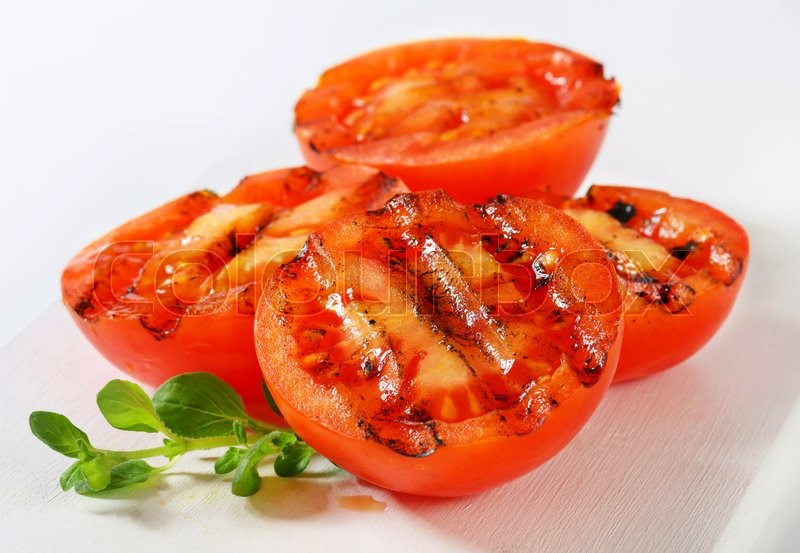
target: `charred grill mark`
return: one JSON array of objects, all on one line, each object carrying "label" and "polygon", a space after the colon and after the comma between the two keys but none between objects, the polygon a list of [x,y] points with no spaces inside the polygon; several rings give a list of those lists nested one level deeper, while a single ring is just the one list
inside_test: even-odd
[{"label": "charred grill mark", "polygon": [[384,419],[374,416],[372,424],[364,422],[367,427],[366,436],[389,448],[395,452],[405,457],[420,458],[426,457],[434,453],[439,445],[444,443],[438,435],[435,426],[432,422],[422,423],[411,421],[400,420],[390,417]]},{"label": "charred grill mark", "polygon": [[669,252],[672,256],[680,260],[685,260],[689,255],[695,251],[698,245],[696,241],[690,240],[683,246],[679,246],[674,248]]},{"label": "charred grill mark", "polygon": [[657,288],[657,293],[658,295],[655,301],[665,305],[669,303],[670,299],[670,293],[673,287],[670,283],[661,283]]},{"label": "charred grill mark", "polygon": [[[480,214],[482,221],[488,222],[492,227],[489,232],[496,232],[502,240],[512,243],[505,249],[513,251],[526,251],[533,246],[528,237],[521,233],[521,229],[527,224],[527,214],[525,209],[521,207],[515,198],[502,195],[484,205]],[[495,255],[491,250],[487,250],[490,254]]]},{"label": "charred grill mark", "polygon": [[629,279],[629,289],[645,300],[650,303],[665,303],[661,300],[664,296],[664,288],[665,284],[659,282],[651,277],[647,280],[638,278],[634,279]]},{"label": "charred grill mark", "polygon": [[444,446],[446,445],[446,441],[443,439],[438,431],[437,425],[435,421],[429,421],[425,423],[431,432],[434,440],[437,447]]},{"label": "charred grill mark", "polygon": [[672,282],[664,282],[651,275],[643,273],[633,273],[627,276],[629,292],[637,295],[650,303],[661,305],[673,314],[686,309],[692,302],[696,294],[695,290],[689,285],[682,281]]},{"label": "charred grill mark", "polygon": [[619,277],[628,283],[628,293],[635,294],[650,303],[661,305],[672,313],[676,313],[687,308],[697,294],[692,287],[681,281],[674,282],[664,281],[657,275],[640,271],[622,254],[611,250],[607,250],[607,256],[612,262]]},{"label": "charred grill mark", "polygon": [[520,240],[502,233],[500,234],[483,234],[481,238],[482,246],[484,250],[495,258],[498,263],[504,264],[513,263],[519,260],[529,248],[531,244],[528,238]]},{"label": "charred grill mark", "polygon": [[228,249],[227,253],[230,258],[234,258],[240,251],[236,233],[232,231],[227,234]]},{"label": "charred grill mark", "polygon": [[583,364],[582,370],[583,374],[581,380],[586,385],[592,385],[598,380],[600,375],[605,367],[607,360],[607,355],[604,351],[598,360],[595,355],[591,355],[586,358]]},{"label": "charred grill mark", "polygon": [[[460,270],[446,249],[437,242],[430,234],[426,234],[423,241],[409,236],[405,242],[420,253],[419,261],[420,265],[416,275],[429,291],[432,304],[431,316],[435,324],[462,342],[478,346],[484,355],[497,361],[500,357],[500,353],[497,349],[504,329],[499,321],[488,315],[483,306],[480,296],[469,286]],[[493,333],[499,343],[494,343],[490,338]]]},{"label": "charred grill mark", "polygon": [[94,303],[92,299],[86,296],[82,296],[77,304],[73,306],[73,310],[75,311],[77,315],[84,319],[88,318],[87,316],[87,312],[94,309]]},{"label": "charred grill mark", "polygon": [[161,341],[168,337],[173,332],[177,329],[180,323],[181,318],[168,318],[160,321],[155,318],[157,317],[140,317],[139,321],[142,327],[149,332],[156,341]]},{"label": "charred grill mark", "polygon": [[733,266],[729,273],[729,278],[722,283],[726,286],[730,286],[738,279],[741,274],[743,270],[744,266],[743,259],[737,258],[732,262]]},{"label": "charred grill mark", "polygon": [[696,294],[695,290],[689,285],[683,282],[679,282],[674,284],[665,284],[661,294],[660,301],[672,314],[685,310],[693,300]]},{"label": "charred grill mark", "polygon": [[637,214],[637,210],[633,204],[624,202],[618,199],[611,208],[607,210],[607,213],[623,224],[627,224]]}]

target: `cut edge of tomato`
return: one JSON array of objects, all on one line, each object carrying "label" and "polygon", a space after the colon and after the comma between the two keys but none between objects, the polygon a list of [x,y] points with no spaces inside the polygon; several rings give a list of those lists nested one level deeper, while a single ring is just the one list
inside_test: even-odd
[{"label": "cut edge of tomato", "polygon": [[574,111],[556,113],[512,128],[500,130],[490,137],[469,138],[436,143],[417,153],[412,152],[419,144],[419,140],[425,138],[424,134],[409,135],[340,147],[321,152],[314,147],[309,129],[301,127],[297,131],[301,141],[308,144],[305,148],[317,156],[328,156],[337,162],[352,164],[361,163],[374,166],[415,167],[444,166],[479,159],[490,159],[511,154],[534,147],[574,128],[596,121],[607,121],[611,114],[600,111]]},{"label": "cut edge of tomato", "polygon": [[[508,55],[508,48],[518,48],[529,54],[548,54],[557,51],[578,61],[584,61],[602,65],[586,54],[548,42],[532,41],[523,37],[490,37],[471,36],[465,37],[435,38],[380,47],[357,55],[327,69],[320,76],[314,88],[339,85],[353,80],[368,83],[374,81],[374,74],[396,76],[410,65],[427,63],[433,57],[445,55],[449,62],[451,57],[455,60],[468,55],[472,49],[480,49],[491,48],[504,55]],[[371,72],[364,69],[365,64],[370,68]]]}]

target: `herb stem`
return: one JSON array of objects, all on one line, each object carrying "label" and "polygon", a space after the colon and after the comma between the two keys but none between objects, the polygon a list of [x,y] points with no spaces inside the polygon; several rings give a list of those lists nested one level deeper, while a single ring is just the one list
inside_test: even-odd
[{"label": "herb stem", "polygon": [[[187,440],[179,438],[167,445],[151,448],[127,451],[114,451],[113,453],[119,454],[130,460],[143,459],[160,456],[171,457],[183,454],[187,452],[199,450],[207,450],[233,446],[238,444],[235,436],[231,435],[230,436],[220,437],[202,438]],[[103,450],[99,450],[105,453],[112,453],[111,451]]]}]

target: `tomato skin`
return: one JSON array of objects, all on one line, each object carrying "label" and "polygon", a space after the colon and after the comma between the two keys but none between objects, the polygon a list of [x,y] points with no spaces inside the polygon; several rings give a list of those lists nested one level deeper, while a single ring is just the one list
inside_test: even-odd
[{"label": "tomato skin", "polygon": [[212,314],[184,318],[174,335],[158,339],[143,327],[140,319],[136,317],[99,318],[90,322],[72,309],[69,310],[72,319],[90,342],[110,362],[140,382],[155,386],[174,376],[188,372],[208,372],[220,377],[237,390],[253,413],[264,417],[269,415],[261,394],[260,369],[254,351],[252,314],[237,311],[235,302],[227,301]]},{"label": "tomato skin", "polygon": [[[208,191],[193,193],[168,203],[125,224],[92,243],[70,261],[62,276],[63,300],[78,328],[112,364],[144,383],[155,386],[176,375],[196,371],[211,372],[235,387],[253,413],[270,418],[261,391],[261,372],[255,352],[253,326],[255,306],[264,281],[280,262],[288,261],[302,245],[309,231],[350,210],[378,207],[396,193],[408,190],[400,183],[386,177],[373,168],[350,166],[319,174],[307,168],[277,170],[250,176],[222,198]],[[189,231],[200,219],[211,217],[219,209],[245,209],[244,214],[256,213],[252,228],[238,234],[239,222],[220,230],[213,225],[203,227],[210,232],[219,232],[223,247],[221,254],[214,243],[187,260],[198,265],[225,255],[224,263],[205,267],[209,272],[199,272],[197,290],[207,290],[182,302],[184,293],[194,294],[192,287],[161,289],[162,269],[170,263],[171,255],[192,254],[194,239],[206,236],[194,236]],[[258,249],[258,245],[275,243],[275,248]],[[143,280],[152,273],[154,281],[148,285]],[[213,272],[213,282],[206,278]]]},{"label": "tomato skin", "polygon": [[[321,76],[318,87],[303,94],[295,109],[295,130],[303,155],[310,166],[320,171],[339,163],[361,163],[379,167],[386,173],[403,179],[412,190],[443,188],[455,199],[464,203],[481,202],[498,193],[532,196],[543,192],[570,196],[577,189],[597,154],[604,138],[612,109],[618,102],[618,85],[611,79],[604,79],[601,65],[579,54],[555,46],[518,40],[451,39],[399,45],[362,55],[329,70]],[[440,142],[431,139],[437,132],[421,132],[358,141],[353,130],[343,122],[352,105],[369,92],[370,84],[381,78],[396,78],[405,71],[414,71],[431,63],[473,63],[478,68],[498,64],[517,62],[525,65],[528,74],[556,98],[557,105],[548,107],[545,114],[535,119],[475,136]]]},{"label": "tomato skin", "polygon": [[686,314],[674,314],[652,307],[643,313],[631,313],[625,315],[625,335],[620,360],[614,382],[617,383],[642,378],[669,369],[688,359],[705,345],[718,331],[731,311],[744,279],[739,277],[734,284],[726,287],[722,285],[695,298]]},{"label": "tomato skin", "polygon": [[[398,492],[436,496],[455,496],[478,492],[521,476],[559,452],[589,418],[612,380],[621,345],[621,296],[613,270],[600,246],[583,228],[556,211],[528,200],[505,198],[483,208],[458,206],[436,191],[395,197],[383,210],[349,216],[311,235],[301,255],[275,273],[261,298],[256,316],[256,346],[266,381],[285,419],[311,446],[338,465],[366,481]],[[470,236],[494,255],[518,259],[512,250],[495,246],[485,233],[478,238],[468,230],[476,219],[530,245],[531,251],[556,252],[566,260],[577,254],[534,288],[561,298],[557,312],[570,321],[564,328],[558,316],[556,334],[523,331],[536,316],[549,321],[550,307],[519,319],[507,314],[502,334],[526,349],[515,351],[515,360],[561,359],[559,369],[536,378],[530,389],[512,367],[506,375],[526,391],[519,397],[488,396],[488,405],[501,401],[502,407],[476,412],[473,405],[465,418],[415,418],[434,408],[440,388],[451,398],[465,385],[439,353],[454,347],[465,363],[486,358],[473,356],[468,344],[482,344],[490,330],[476,321],[492,308],[470,306],[472,294],[454,295],[425,316],[423,296],[432,292],[438,299],[447,287],[405,287],[405,294],[384,287],[382,278],[372,279],[372,261],[356,266],[347,261],[350,252],[361,251],[371,260],[382,259],[380,243],[391,252],[398,251],[397,237],[405,237],[413,247],[415,235],[431,238],[421,248],[422,260],[436,250],[437,242],[452,255],[447,239],[460,240]],[[314,334],[325,340],[337,332],[332,326],[321,326],[316,301],[330,309],[332,298],[350,295],[357,303],[380,287],[389,301],[355,315],[342,324],[344,339],[316,347],[302,347],[303,336]],[[421,370],[417,364],[402,364],[396,377],[390,363],[375,375],[370,363],[367,376],[349,373],[348,365],[362,363],[381,344],[388,345],[396,360],[434,357],[443,361]],[[386,426],[404,425],[408,415],[411,427],[435,428],[437,446],[410,454],[396,432],[385,433]],[[600,354],[604,369],[582,375],[571,363],[587,363]],[[517,420],[519,409],[535,409],[537,420],[531,427]],[[370,318],[367,333],[351,342],[346,336],[357,331],[361,317]],[[441,331],[463,316],[474,334],[465,337],[461,326]],[[475,364],[470,369],[488,384],[496,376]],[[432,268],[404,261],[423,281]],[[396,310],[393,300],[410,298],[413,310]],[[587,306],[590,288],[597,293],[599,311]],[[343,263],[337,266],[335,280],[327,267],[341,252]],[[460,277],[453,277],[454,265],[442,277],[458,288]],[[580,298],[582,315],[575,313],[567,297]],[[587,359],[580,343],[601,347]],[[389,257],[388,270],[403,272],[396,257]],[[356,267],[357,283],[347,280],[348,268]],[[481,352],[502,351],[503,339]],[[469,243],[458,242],[465,251],[471,251]],[[532,227],[540,230],[535,236],[526,233]],[[431,332],[431,342],[419,337]],[[395,377],[406,383],[394,387]],[[606,274],[609,286],[599,283]],[[338,362],[337,351],[346,353]],[[572,359],[567,370],[565,355]]]},{"label": "tomato skin", "polygon": [[[733,219],[709,205],[689,199],[673,197],[661,191],[618,186],[595,186],[590,189],[585,198],[564,201],[567,208],[587,208],[591,210],[618,214],[620,206],[630,206],[629,213],[622,216],[625,228],[633,228],[642,236],[653,241],[670,252],[678,251],[678,258],[673,253],[667,262],[677,267],[677,272],[661,275],[668,284],[688,283],[692,290],[691,298],[684,307],[672,312],[657,302],[649,302],[632,290],[627,295],[625,317],[625,336],[614,382],[621,382],[641,378],[670,368],[686,360],[706,344],[720,328],[731,311],[743,282],[749,258],[749,242],[745,230]],[[620,274],[621,283],[626,289],[629,276]],[[603,236],[593,233],[603,242]]]}]

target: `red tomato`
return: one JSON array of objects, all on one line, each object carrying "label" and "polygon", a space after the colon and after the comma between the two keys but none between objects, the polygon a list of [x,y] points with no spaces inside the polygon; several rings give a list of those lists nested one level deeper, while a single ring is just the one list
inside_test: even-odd
[{"label": "red tomato", "polygon": [[714,335],[730,312],[743,280],[749,252],[748,238],[742,227],[729,217],[708,205],[687,199],[676,198],[662,192],[644,189],[609,186],[593,186],[584,199],[566,201],[567,213],[580,221],[607,248],[626,293],[625,336],[615,382],[642,377],[671,367],[690,357]]},{"label": "red tomato", "polygon": [[604,78],[602,65],[580,54],[551,45],[510,39],[450,39],[406,44],[367,53],[324,72],[316,88],[305,93],[295,107],[295,129],[308,165],[320,171],[337,163],[361,163],[379,167],[388,174],[402,178],[412,190],[442,188],[460,202],[481,202],[498,193],[528,195],[543,191],[569,196],[577,189],[599,150],[613,106],[617,105],[619,88],[614,80]]},{"label": "red tomato", "polygon": [[260,390],[261,375],[254,348],[252,329],[255,305],[264,281],[280,263],[290,260],[302,246],[309,232],[347,212],[381,206],[390,196],[408,189],[372,168],[351,166],[338,168],[323,174],[304,168],[273,171],[248,177],[222,198],[209,191],[195,192],[169,203],[123,225],[85,248],[69,263],[62,276],[63,299],[78,326],[97,349],[116,366],[147,384],[157,385],[176,374],[193,371],[209,371],[229,382],[252,406],[264,406]]},{"label": "red tomato", "polygon": [[287,422],[314,448],[346,470],[376,485],[407,493],[448,496],[476,492],[520,476],[553,456],[575,435],[594,410],[613,377],[621,335],[621,295],[614,270],[600,244],[586,230],[559,211],[530,200],[501,196],[483,206],[457,204],[441,191],[397,195],[384,209],[350,215],[311,234],[300,255],[277,270],[261,298],[256,315],[256,346],[266,381]]}]

